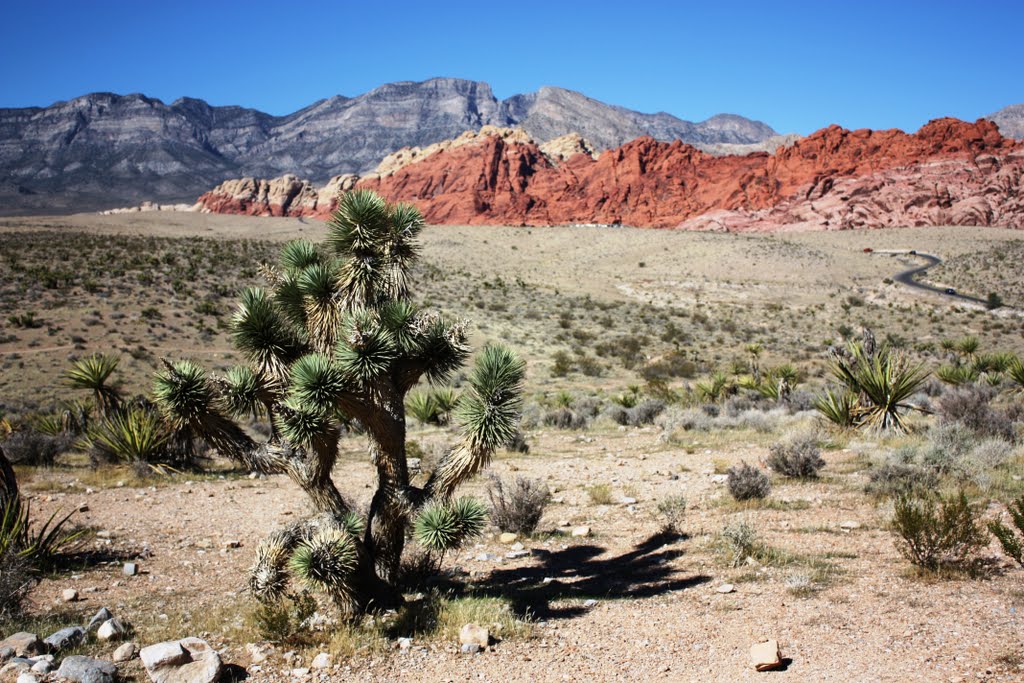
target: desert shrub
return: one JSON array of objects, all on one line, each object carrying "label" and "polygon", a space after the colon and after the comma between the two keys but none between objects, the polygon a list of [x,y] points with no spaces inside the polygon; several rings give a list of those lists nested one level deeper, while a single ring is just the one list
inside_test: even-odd
[{"label": "desert shrub", "polygon": [[1011,519],[1011,523],[1016,530],[1003,524],[1000,520],[992,520],[987,527],[1000,543],[1005,553],[1024,568],[1024,495],[1007,505]]},{"label": "desert shrub", "polygon": [[253,613],[253,621],[258,632],[262,638],[274,642],[287,642],[304,629],[316,612],[318,607],[316,599],[307,590],[302,592],[288,594],[276,601],[258,602]]},{"label": "desert shrub", "polygon": [[758,410],[747,410],[734,417],[721,417],[717,422],[717,427],[756,431],[760,433],[769,433],[778,429],[781,419],[786,415],[786,411],[782,409],[776,409],[766,412]]},{"label": "desert shrub", "polygon": [[950,389],[939,399],[938,410],[940,421],[945,423],[958,422],[979,435],[999,437],[1012,442],[1015,436],[1012,418],[1007,413],[993,407],[992,402],[996,392],[990,387],[975,385],[967,385]]},{"label": "desert shrub", "polygon": [[706,432],[713,428],[714,423],[712,418],[699,409],[691,408],[683,408],[679,406],[671,406],[656,419],[656,424],[662,431],[662,440],[671,441],[677,433],[689,431]]},{"label": "desert shrub", "polygon": [[544,425],[561,429],[585,429],[589,422],[588,417],[569,408],[565,407],[561,407],[546,412],[543,417],[543,421]]},{"label": "desert shrub", "polygon": [[674,494],[666,497],[659,501],[656,509],[658,517],[662,520],[662,531],[665,533],[674,534],[679,533],[685,514],[687,502],[685,496],[678,494]]},{"label": "desert shrub", "polygon": [[771,491],[771,483],[768,476],[759,468],[743,462],[742,463],[729,468],[727,472],[727,486],[730,494],[736,501],[742,501],[765,498]]},{"label": "desert shrub", "polygon": [[733,567],[738,567],[749,557],[753,556],[757,549],[758,535],[752,524],[744,520],[740,520],[728,524],[723,528],[720,534],[721,539],[729,553]]},{"label": "desert shrub", "polygon": [[20,615],[26,598],[35,581],[28,561],[10,549],[2,549],[0,553],[0,619],[6,619]]},{"label": "desert shrub", "polygon": [[640,369],[639,374],[646,381],[668,380],[676,378],[692,378],[696,376],[698,368],[692,360],[687,359],[681,351],[672,351],[661,358],[653,360]]},{"label": "desert shrub", "polygon": [[877,496],[894,497],[909,494],[916,489],[933,490],[940,484],[940,478],[934,471],[920,466],[904,462],[891,461],[872,468],[868,475],[869,481],[865,488],[867,492]]},{"label": "desert shrub", "polygon": [[664,411],[666,406],[663,401],[655,399],[646,399],[631,407],[624,407],[620,405],[612,405],[605,411],[605,415],[618,424],[626,426],[641,426],[653,423],[658,416]]},{"label": "desert shrub", "polygon": [[900,495],[895,499],[892,526],[897,548],[912,564],[923,569],[934,571],[944,564],[964,564],[987,543],[987,537],[979,521],[979,514],[963,492],[945,497],[918,490],[907,494]]},{"label": "desert shrub", "polygon": [[530,534],[536,529],[550,498],[548,487],[541,480],[517,477],[508,485],[496,476],[492,478],[487,490],[490,507],[491,521],[503,532]]},{"label": "desert shrub", "polygon": [[813,433],[802,433],[791,436],[780,442],[773,443],[769,448],[770,455],[767,460],[767,465],[774,471],[787,477],[804,479],[817,477],[819,471],[826,463],[821,457],[817,434]]},{"label": "desert shrub", "polygon": [[512,452],[525,454],[529,452],[530,447],[523,432],[521,430],[517,430],[505,445],[506,449]]},{"label": "desert shrub", "polygon": [[41,433],[31,429],[11,433],[3,443],[3,448],[12,464],[49,467],[54,464],[58,456],[70,447],[69,439],[61,433],[53,435]]},{"label": "desert shrub", "polygon": [[589,497],[592,503],[598,505],[607,505],[613,503],[611,487],[607,484],[595,484],[587,489]]},{"label": "desert shrub", "polygon": [[112,459],[128,463],[154,465],[165,460],[165,448],[172,436],[169,426],[155,411],[135,406],[126,409],[113,412],[109,417],[94,427],[89,429],[86,442],[94,449]]}]

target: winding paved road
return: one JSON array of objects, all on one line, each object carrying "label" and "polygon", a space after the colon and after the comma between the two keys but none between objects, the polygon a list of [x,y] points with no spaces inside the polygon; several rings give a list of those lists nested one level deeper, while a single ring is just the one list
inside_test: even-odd
[{"label": "winding paved road", "polygon": [[939,294],[945,297],[983,305],[987,304],[986,300],[957,293],[953,294],[946,293],[945,288],[937,287],[920,282],[915,279],[916,276],[925,272],[934,266],[943,263],[941,259],[934,255],[918,252],[911,254],[905,251],[905,254],[918,257],[926,261],[925,265],[908,269],[899,273],[893,277],[894,280],[907,286]]}]

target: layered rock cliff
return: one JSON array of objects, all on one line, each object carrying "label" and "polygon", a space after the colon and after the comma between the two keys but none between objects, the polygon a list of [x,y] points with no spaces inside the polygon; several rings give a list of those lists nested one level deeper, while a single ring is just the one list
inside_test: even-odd
[{"label": "layered rock cliff", "polygon": [[[834,125],[771,153],[715,157],[678,141],[666,144],[645,136],[594,157],[587,152],[554,158],[533,141],[511,134],[473,135],[457,145],[441,146],[387,172],[362,178],[357,185],[375,190],[391,200],[414,202],[431,223],[552,225],[578,223],[623,224],[643,227],[728,230],[839,229],[896,225],[959,224],[1024,227],[1024,199],[1020,190],[1024,157],[1024,144],[1002,137],[994,123],[983,120],[973,123],[939,118],[912,135],[897,131],[846,130]],[[216,193],[201,203],[208,210],[219,200]],[[318,208],[311,215],[327,215]]]},{"label": "layered rock cliff", "polygon": [[721,115],[696,124],[665,114],[643,114],[608,105],[567,90],[546,87],[535,93],[498,100],[486,83],[439,77],[419,83],[405,82],[388,84],[354,98],[335,96],[285,116],[273,116],[253,109],[212,106],[198,99],[182,98],[170,104],[142,95],[92,94],[43,108],[0,109],[0,213],[103,208],[142,201],[171,202],[193,197],[226,179],[242,177],[273,177],[292,174],[320,183],[342,174],[371,172],[384,156],[406,147],[424,147],[488,125],[521,127],[536,139],[545,139],[580,132],[599,149],[617,146],[641,134],[705,144],[757,143],[775,134],[767,125],[732,115]]}]

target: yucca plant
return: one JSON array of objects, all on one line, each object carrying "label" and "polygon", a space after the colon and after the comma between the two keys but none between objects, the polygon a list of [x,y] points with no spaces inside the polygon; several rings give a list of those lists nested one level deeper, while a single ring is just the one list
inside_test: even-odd
[{"label": "yucca plant", "polygon": [[939,380],[946,384],[953,386],[959,386],[972,383],[979,378],[979,372],[975,367],[968,365],[963,365],[947,364],[939,367],[935,373]]},{"label": "yucca plant", "polygon": [[1018,390],[1024,390],[1024,363],[1020,359],[1015,357],[1010,362],[1007,369],[1007,374]]},{"label": "yucca plant", "polygon": [[138,406],[133,406],[116,412],[87,432],[88,438],[91,445],[126,463],[139,463],[157,467],[164,454],[164,449],[172,436],[171,431],[161,415],[152,410]]},{"label": "yucca plant", "polygon": [[433,392],[426,390],[418,390],[410,393],[407,397],[405,403],[406,412],[411,415],[422,424],[439,424],[441,412],[440,406]]},{"label": "yucca plant", "polygon": [[71,367],[66,373],[66,378],[72,387],[92,392],[97,408],[101,416],[106,417],[117,411],[121,402],[121,395],[119,389],[109,380],[119,363],[119,357],[100,354],[96,354],[92,356],[74,361]]},{"label": "yucca plant", "polygon": [[844,388],[847,395],[828,389],[818,400],[816,408],[829,419],[839,424],[849,419],[851,426],[863,427],[880,432],[904,433],[907,429],[904,417],[906,411],[918,408],[908,402],[927,379],[930,373],[920,365],[911,365],[902,354],[884,345],[874,348],[873,337],[866,335],[873,342],[851,341],[845,351],[833,357],[832,373]]},{"label": "yucca plant", "polygon": [[[311,498],[315,513],[272,534],[260,546],[250,578],[250,589],[261,599],[272,600],[285,594],[290,575],[329,594],[348,616],[401,603],[400,564],[408,531],[414,520],[422,532],[413,535],[433,549],[459,542],[470,532],[471,510],[451,501],[456,488],[486,465],[494,451],[514,438],[518,426],[524,365],[516,355],[502,346],[487,346],[480,352],[451,414],[461,426],[461,439],[428,475],[422,486],[411,485],[406,455],[406,409],[417,401],[410,392],[423,380],[442,385],[469,356],[464,323],[416,308],[409,297],[409,271],[418,254],[417,237],[424,223],[419,212],[409,205],[390,205],[372,192],[356,191],[343,195],[328,225],[327,242],[317,245],[300,239],[283,247],[278,265],[261,267],[269,287],[244,290],[232,323],[234,342],[248,363],[217,379],[190,361],[169,362],[156,378],[155,398],[173,426],[189,428],[221,453],[256,471],[288,474]],[[355,420],[365,429],[370,460],[376,470],[377,488],[363,516],[332,480],[342,425]],[[274,431],[265,443],[255,442],[235,420],[260,413],[269,416]],[[457,529],[452,533],[450,514],[456,514]]]},{"label": "yucca plant", "polygon": [[730,391],[731,387],[729,378],[724,372],[718,371],[705,380],[694,383],[695,389],[698,396],[701,400],[714,403],[723,400]]}]

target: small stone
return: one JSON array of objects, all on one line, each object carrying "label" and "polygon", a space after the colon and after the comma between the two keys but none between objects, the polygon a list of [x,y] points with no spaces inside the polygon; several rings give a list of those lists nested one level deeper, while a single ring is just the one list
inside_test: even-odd
[{"label": "small stone", "polygon": [[86,632],[92,632],[105,622],[113,618],[113,615],[109,609],[103,606],[90,620],[86,628]]},{"label": "small stone", "polygon": [[779,645],[776,640],[768,640],[768,641],[757,643],[751,646],[750,651],[751,664],[758,671],[768,671],[780,668],[782,665],[781,655]]},{"label": "small stone", "polygon": [[300,668],[296,668],[291,670],[291,675],[294,677],[302,677],[306,676],[310,673],[310,669],[305,667]]},{"label": "small stone", "polygon": [[74,655],[64,658],[56,674],[75,683],[113,683],[117,675],[117,667],[112,663],[90,657],[79,655]]},{"label": "small stone", "polygon": [[268,655],[264,647],[253,643],[246,644],[246,649],[250,657],[250,661],[255,664],[260,664],[267,660]]},{"label": "small stone", "polygon": [[620,501],[622,505],[633,505],[638,502],[636,498],[633,497],[623,496]]},{"label": "small stone", "polygon": [[475,654],[481,651],[481,649],[479,645],[475,643],[467,643],[461,645],[460,650],[461,654]]},{"label": "small stone", "polygon": [[722,594],[726,594],[735,592],[735,588],[733,584],[725,583],[727,584],[723,584],[716,588],[716,592]]},{"label": "small stone", "polygon": [[715,474],[711,476],[711,482],[715,484],[725,484],[728,480],[728,474]]},{"label": "small stone", "polygon": [[31,671],[38,673],[48,673],[53,670],[54,666],[52,662],[47,660],[38,660],[31,666]]},{"label": "small stone", "polygon": [[6,662],[15,656],[15,652],[14,648],[8,645],[0,648],[0,663]]},{"label": "small stone", "polygon": [[139,568],[137,563],[125,563],[123,566],[123,574],[127,576],[136,576],[139,572]]},{"label": "small stone", "polygon": [[510,550],[513,551],[519,551],[524,550],[525,546],[520,542],[516,542],[510,546]]},{"label": "small stone", "polygon": [[36,634],[27,632],[18,632],[8,637],[0,642],[0,649],[7,647],[11,647],[15,657],[30,657],[36,655],[47,653],[47,646],[40,640]]},{"label": "small stone", "polygon": [[398,649],[402,651],[407,651],[411,649],[414,640],[410,637],[401,637],[403,638],[398,638],[397,643]]},{"label": "small stone", "polygon": [[330,653],[322,652],[312,659],[311,668],[319,670],[331,668],[332,663]]},{"label": "small stone", "polygon": [[474,623],[467,623],[461,628],[459,637],[461,645],[472,644],[477,644],[481,649],[487,647],[489,643],[490,637],[489,630]]},{"label": "small stone", "polygon": [[530,552],[526,550],[518,550],[506,553],[505,557],[508,559],[518,559],[529,555]]},{"label": "small stone", "polygon": [[507,545],[514,543],[518,539],[518,535],[516,533],[506,532],[499,535],[499,543]]},{"label": "small stone", "polygon": [[80,627],[75,626],[61,629],[47,637],[44,641],[51,651],[58,653],[68,648],[76,646],[84,640],[85,636],[85,630]]},{"label": "small stone", "polygon": [[39,679],[31,670],[27,672],[23,672],[19,674],[16,680],[16,683],[38,683]]},{"label": "small stone", "polygon": [[598,603],[599,602],[595,599],[588,599],[582,604],[586,608],[590,608],[595,607]]},{"label": "small stone", "polygon": [[137,652],[137,646],[133,643],[129,642],[121,645],[114,652],[112,658],[115,663],[126,662],[134,658]]},{"label": "small stone", "polygon": [[73,602],[79,600],[79,592],[75,589],[69,588],[63,590],[61,594],[61,598],[63,602]]},{"label": "small stone", "polygon": [[230,540],[224,543],[224,549],[237,549],[242,547],[241,541],[237,540]]},{"label": "small stone", "polygon": [[586,537],[590,535],[591,531],[590,526],[580,526],[573,529],[571,535],[573,537]]},{"label": "small stone", "polygon": [[844,521],[839,524],[840,529],[845,531],[849,531],[854,530],[860,528],[860,524],[855,521]]},{"label": "small stone", "polygon": [[128,633],[128,629],[119,619],[113,618],[103,623],[96,631],[96,636],[99,641],[103,642],[122,639]]}]

